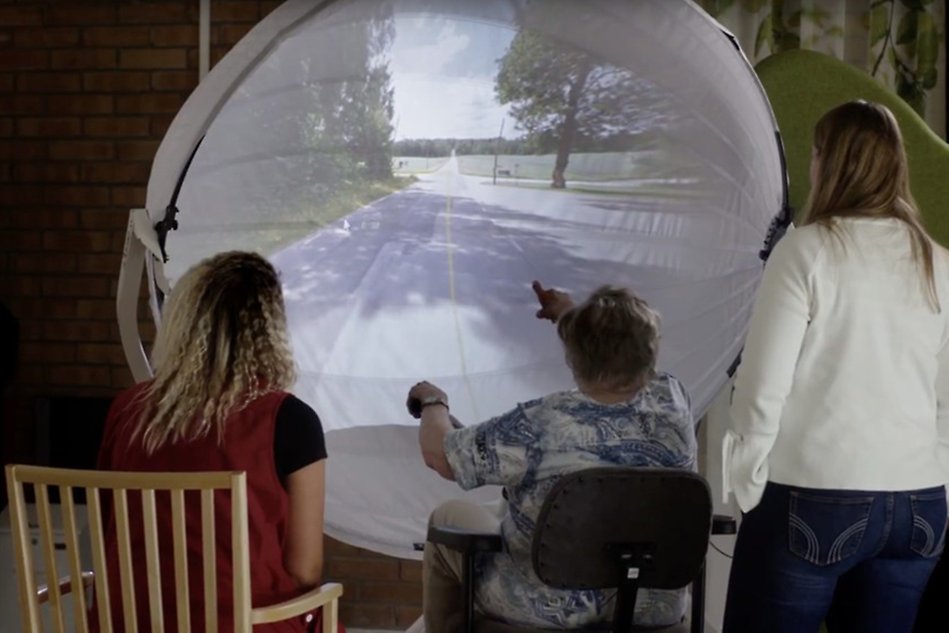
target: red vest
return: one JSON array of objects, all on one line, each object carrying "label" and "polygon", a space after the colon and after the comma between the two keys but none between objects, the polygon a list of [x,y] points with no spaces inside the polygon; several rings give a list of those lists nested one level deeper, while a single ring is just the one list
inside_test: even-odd
[{"label": "red vest", "polygon": [[[116,397],[109,414],[99,455],[99,468],[106,470],[171,472],[202,471],[247,471],[247,483],[252,604],[263,606],[299,595],[302,591],[284,567],[282,555],[288,520],[288,496],[277,476],[274,460],[274,431],[277,412],[287,394],[280,391],[262,396],[228,419],[221,444],[213,432],[201,440],[166,445],[149,456],[139,441],[131,442],[131,435],[142,408],[138,397],[144,385],[138,385]],[[215,506],[215,526],[217,537],[217,586],[219,609],[219,632],[229,633],[233,630],[230,534],[230,501],[228,491],[218,491]],[[204,617],[200,493],[186,493],[186,522],[192,631],[204,631]],[[174,597],[175,591],[170,499],[168,495],[157,495],[157,518],[162,556],[160,560],[165,630],[172,633],[177,631]],[[131,503],[134,496],[130,494],[130,521],[139,631],[149,631],[145,552],[140,503]],[[106,541],[113,624],[117,631],[123,631],[121,606],[117,603],[121,595],[114,523],[107,532]],[[305,630],[302,619],[253,627],[256,633],[298,633]]]}]

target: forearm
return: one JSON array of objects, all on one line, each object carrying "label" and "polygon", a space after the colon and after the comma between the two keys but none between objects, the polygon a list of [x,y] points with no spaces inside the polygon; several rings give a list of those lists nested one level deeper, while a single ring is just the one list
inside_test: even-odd
[{"label": "forearm", "polygon": [[444,446],[444,440],[448,433],[453,430],[453,418],[449,413],[447,407],[440,405],[426,406],[422,411],[419,438],[421,450],[425,464],[437,472],[443,477],[450,480],[454,480],[454,475],[445,455]]}]

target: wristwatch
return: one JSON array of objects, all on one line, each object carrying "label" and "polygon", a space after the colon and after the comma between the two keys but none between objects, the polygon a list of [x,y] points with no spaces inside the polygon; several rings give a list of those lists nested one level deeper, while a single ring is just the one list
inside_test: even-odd
[{"label": "wristwatch", "polygon": [[426,407],[434,405],[441,405],[445,407],[447,412],[449,410],[449,406],[447,400],[440,396],[431,396],[421,399],[420,406],[420,411],[425,409]]}]

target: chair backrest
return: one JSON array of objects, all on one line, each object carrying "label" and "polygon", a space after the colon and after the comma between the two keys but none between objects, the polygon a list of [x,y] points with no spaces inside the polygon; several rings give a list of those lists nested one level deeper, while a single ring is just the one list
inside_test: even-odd
[{"label": "chair backrest", "polygon": [[[136,473],[77,470],[8,465],[6,471],[22,617],[25,631],[38,633],[44,630],[40,618],[40,602],[48,602],[51,622],[45,630],[63,632],[69,618],[63,588],[71,587],[74,630],[84,633],[91,629],[87,617],[89,604],[82,588],[83,571],[80,559],[80,532],[75,492],[85,490],[98,628],[103,633],[119,628],[130,633],[139,629],[137,607],[143,604],[141,597],[147,594],[149,631],[159,633],[165,630],[163,605],[175,604],[177,632],[190,631],[190,608],[193,598],[189,584],[189,567],[200,563],[189,559],[186,531],[186,496],[199,496],[205,631],[218,630],[217,530],[230,530],[232,556],[234,631],[251,633],[251,603],[246,481],[244,472],[198,473]],[[113,521],[116,538],[119,578],[111,587],[121,586],[121,596],[111,592],[104,537]],[[158,516],[163,506],[158,497],[170,499],[172,533],[169,545],[167,537],[159,537]],[[231,513],[230,526],[215,526],[215,498],[229,494]],[[145,553],[143,561],[133,558],[131,526],[140,522]],[[175,595],[162,595],[161,568],[169,565],[174,573]],[[31,534],[27,498],[31,487],[35,501],[37,538]],[[48,590],[38,595],[37,569],[43,573]],[[113,627],[112,614],[120,602],[123,622]],[[62,502],[57,507],[49,502],[54,489]],[[33,560],[33,542],[38,546],[41,560]],[[53,526],[53,514],[61,515],[62,526]],[[146,586],[136,586],[136,578],[147,578]],[[62,542],[55,542],[54,533],[61,530]],[[147,574],[134,573],[138,566],[144,566]],[[130,507],[142,509],[130,518]]]},{"label": "chair backrest", "polygon": [[615,552],[620,548],[638,548],[648,553],[651,562],[639,570],[639,585],[646,588],[673,589],[684,587],[695,579],[702,567],[708,546],[712,515],[711,495],[707,482],[700,476],[689,471],[653,468],[592,468],[563,476],[547,496],[538,518],[532,545],[532,562],[538,577],[550,586],[567,589],[594,589],[618,587],[625,578]]}]

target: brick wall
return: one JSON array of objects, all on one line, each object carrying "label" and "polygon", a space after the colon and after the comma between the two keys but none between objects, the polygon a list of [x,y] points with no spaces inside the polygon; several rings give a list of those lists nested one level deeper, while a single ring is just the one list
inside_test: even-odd
[{"label": "brick wall", "polygon": [[[130,384],[115,320],[114,296],[128,209],[144,205],[145,189],[152,159],[165,129],[198,80],[198,0],[155,2],[127,0],[0,0],[0,297],[21,323],[21,360],[14,384],[6,392],[4,400],[3,461],[28,460],[31,454],[31,400],[36,395],[108,395]],[[421,590],[419,565],[379,556],[330,540],[327,576],[344,581],[347,594],[341,611],[348,626],[405,628],[420,612]],[[211,0],[211,65],[280,1],[269,0]]]}]

